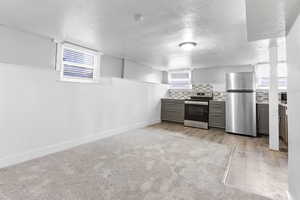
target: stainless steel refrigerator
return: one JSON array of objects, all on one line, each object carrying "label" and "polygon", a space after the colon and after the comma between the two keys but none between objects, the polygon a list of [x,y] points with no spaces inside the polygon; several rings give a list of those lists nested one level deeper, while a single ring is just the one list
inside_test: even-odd
[{"label": "stainless steel refrigerator", "polygon": [[238,73],[230,73],[226,74],[226,89],[227,93],[226,102],[226,132],[234,133],[239,134],[251,136],[257,136],[256,129],[256,104],[255,81],[255,74],[252,72],[240,72]]}]

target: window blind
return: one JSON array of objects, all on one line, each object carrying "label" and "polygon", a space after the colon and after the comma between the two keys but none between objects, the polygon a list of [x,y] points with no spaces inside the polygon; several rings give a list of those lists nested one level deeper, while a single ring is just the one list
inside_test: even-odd
[{"label": "window blind", "polygon": [[62,47],[62,56],[63,54],[62,63],[62,70],[61,77],[62,75],[62,80],[71,81],[86,82],[91,82],[95,81],[96,77],[99,59],[97,53],[98,52],[91,52],[90,50],[78,49],[70,47],[70,45],[67,45]]}]

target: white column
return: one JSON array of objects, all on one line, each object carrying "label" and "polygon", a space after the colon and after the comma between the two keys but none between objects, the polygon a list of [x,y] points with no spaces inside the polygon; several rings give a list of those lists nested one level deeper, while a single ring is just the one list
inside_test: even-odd
[{"label": "white column", "polygon": [[279,129],[278,102],[279,104],[278,95],[278,89],[277,68],[277,59],[278,61],[277,54],[277,43],[275,39],[271,41],[271,42],[269,50],[270,62],[270,80],[269,101],[269,148],[273,150],[279,150]]}]

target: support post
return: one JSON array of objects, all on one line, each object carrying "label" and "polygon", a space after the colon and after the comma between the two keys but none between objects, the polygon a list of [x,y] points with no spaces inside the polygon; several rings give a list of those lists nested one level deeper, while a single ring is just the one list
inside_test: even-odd
[{"label": "support post", "polygon": [[278,52],[277,47],[277,43],[276,39],[275,39],[271,41],[269,50],[270,64],[270,79],[269,100],[269,149],[278,151],[279,149],[279,120],[278,107],[279,103],[278,94],[278,82],[277,73],[278,55],[277,57]]}]

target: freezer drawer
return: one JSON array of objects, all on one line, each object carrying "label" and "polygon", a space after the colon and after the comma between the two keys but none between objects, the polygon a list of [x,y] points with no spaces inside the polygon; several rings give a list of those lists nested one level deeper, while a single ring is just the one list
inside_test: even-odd
[{"label": "freezer drawer", "polygon": [[256,136],[256,100],[255,93],[238,93],[232,92],[234,93],[227,93],[226,110],[226,132],[228,132],[246,135],[252,136]]}]

